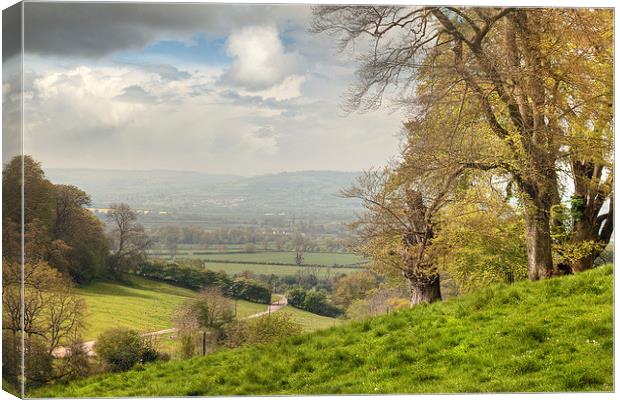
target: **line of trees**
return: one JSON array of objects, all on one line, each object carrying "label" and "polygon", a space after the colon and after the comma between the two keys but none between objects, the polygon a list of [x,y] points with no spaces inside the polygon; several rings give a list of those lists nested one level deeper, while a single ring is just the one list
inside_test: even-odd
[{"label": "line of trees", "polygon": [[[404,145],[398,161],[384,169],[369,171],[355,186],[345,191],[344,196],[360,198],[368,212],[353,227],[359,235],[358,251],[373,257],[375,268],[401,273],[410,282],[412,303],[441,300],[439,281],[442,264],[464,261],[453,252],[446,261],[438,249],[446,249],[446,241],[439,238],[447,229],[455,239],[454,222],[464,219],[470,224],[477,222],[467,215],[484,214],[501,226],[506,220],[514,228],[522,224],[522,239],[513,228],[498,232],[506,240],[518,240],[524,247],[489,249],[491,253],[510,260],[512,266],[500,274],[508,281],[522,277],[520,265],[524,254],[527,278],[534,280],[590,269],[609,241],[613,230],[613,11],[600,9],[531,9],[509,8],[372,6],[321,6],[314,9],[313,31],[330,33],[344,49],[358,41],[367,41],[369,51],[361,56],[356,81],[344,106],[349,111],[365,111],[378,106],[390,97],[411,116],[403,126]],[[505,202],[499,209],[490,209],[484,197],[467,196],[467,188],[500,193]],[[479,239],[489,234],[482,229],[473,236]],[[486,278],[494,274],[482,270]],[[456,210],[457,203],[467,210]]]},{"label": "line of trees", "polygon": [[197,226],[184,226],[166,225],[153,230],[151,235],[153,240],[173,257],[177,254],[180,244],[195,244],[207,247],[211,246],[226,251],[226,245],[242,245],[242,252],[253,252],[257,249],[283,251],[287,250],[302,251],[342,251],[346,249],[346,241],[326,235],[312,234],[275,230],[271,228],[258,229],[254,227],[234,228],[220,227],[216,229],[207,229]]},{"label": "line of trees", "polygon": [[224,272],[218,272],[182,263],[156,260],[141,263],[135,270],[136,274],[146,278],[159,280],[195,290],[212,287],[217,288],[226,295],[231,297],[235,297],[253,302],[267,304],[271,303],[271,289],[264,283],[254,280],[241,277],[231,277]]}]

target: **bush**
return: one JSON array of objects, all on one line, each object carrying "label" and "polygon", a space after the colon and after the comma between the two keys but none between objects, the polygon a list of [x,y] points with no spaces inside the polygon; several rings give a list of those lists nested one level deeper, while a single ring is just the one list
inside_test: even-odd
[{"label": "bush", "polygon": [[265,344],[291,336],[297,335],[302,332],[301,325],[293,321],[292,317],[289,313],[283,312],[279,312],[273,314],[235,322],[226,327],[225,332],[226,341],[225,342],[228,347],[237,347],[245,345]]},{"label": "bush", "polygon": [[325,294],[321,292],[315,290],[311,290],[306,293],[304,301],[304,309],[317,314],[321,312],[324,308],[327,302],[327,299]]},{"label": "bush", "polygon": [[287,293],[288,304],[292,305],[292,306],[300,309],[304,307],[304,304],[306,293],[304,289],[300,287],[296,287],[289,290]]},{"label": "bush", "polygon": [[151,342],[143,337],[136,331],[123,328],[116,328],[104,332],[98,338],[93,349],[111,371],[125,371],[130,369],[138,363],[152,362],[158,359],[158,354],[153,347]]},{"label": "bush", "polygon": [[195,355],[195,341],[193,336],[188,332],[179,332],[180,353],[182,358],[186,359],[191,357]]},{"label": "bush", "polygon": [[321,291],[313,289],[307,292],[300,287],[290,289],[287,293],[288,305],[320,315],[334,317],[341,315],[343,312],[340,308],[330,303],[327,299],[326,295]]},{"label": "bush", "polygon": [[92,371],[90,358],[81,343],[83,341],[79,339],[69,346],[70,355],[57,360],[59,373],[60,377],[59,382],[66,383],[72,380],[85,377],[90,375]]}]

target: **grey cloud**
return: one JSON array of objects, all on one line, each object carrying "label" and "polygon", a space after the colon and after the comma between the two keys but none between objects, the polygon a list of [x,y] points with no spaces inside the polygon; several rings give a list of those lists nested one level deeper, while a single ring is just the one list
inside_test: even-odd
[{"label": "grey cloud", "polygon": [[132,85],[123,89],[123,93],[115,97],[115,99],[128,102],[143,103],[152,103],[156,101],[156,97],[149,93],[145,89],[138,85]]},{"label": "grey cloud", "polygon": [[199,85],[194,85],[191,89],[190,93],[188,95],[191,97],[202,96],[213,92],[213,90],[211,86],[206,84],[201,84]]},{"label": "grey cloud", "polygon": [[220,96],[226,99],[231,100],[233,104],[240,105],[248,105],[264,107],[273,109],[278,108],[286,107],[291,102],[286,100],[280,101],[270,98],[266,99],[260,96],[254,96],[242,95],[234,90],[229,89],[220,92]]},{"label": "grey cloud", "polygon": [[157,74],[165,81],[176,81],[189,78],[191,77],[191,74],[185,71],[181,71],[175,67],[171,65],[167,64],[147,64],[145,65],[140,65],[140,68],[145,71]]},{"label": "grey cloud", "polygon": [[[158,38],[188,38],[197,32],[209,32],[213,34],[227,34],[231,29],[249,24],[257,24],[267,19],[278,20],[284,25],[306,23],[310,14],[310,7],[305,5],[284,5],[197,4],[99,3],[58,3],[34,2],[24,4],[25,32],[25,52],[43,55],[87,57],[98,58],[119,50],[141,48]],[[14,46],[6,50],[14,53],[20,49]]]},{"label": "grey cloud", "polygon": [[2,55],[3,63],[7,62],[13,55],[18,54],[21,50],[21,11],[20,4],[18,3],[2,11]]},{"label": "grey cloud", "polygon": [[255,131],[253,132],[253,136],[254,136],[258,138],[265,138],[276,137],[278,136],[273,126],[269,125],[266,125],[259,128]]}]

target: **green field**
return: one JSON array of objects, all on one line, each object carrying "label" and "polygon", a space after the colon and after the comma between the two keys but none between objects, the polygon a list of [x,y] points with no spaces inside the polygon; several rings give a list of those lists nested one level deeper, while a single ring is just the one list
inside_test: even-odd
[{"label": "green field", "polygon": [[[205,262],[206,268],[216,271],[224,271],[229,274],[238,274],[246,271],[250,271],[256,274],[275,275],[280,276],[297,274],[300,270],[304,272],[309,272],[311,268],[313,273],[320,277],[334,276],[340,274],[346,274],[360,271],[360,267],[364,262],[364,258],[353,254],[345,253],[304,252],[304,264],[311,265],[321,265],[322,267],[296,267],[295,262],[295,253],[288,251],[258,251],[250,253],[235,252],[235,248],[227,247],[228,252],[221,253],[214,249],[208,250],[209,254],[198,254],[206,251],[186,246],[177,252],[176,259],[189,259],[214,260]],[[156,258],[168,259],[169,252],[165,249],[155,248],[149,252]],[[349,268],[342,266],[350,266]]]},{"label": "green field", "polygon": [[522,282],[511,285],[496,285],[469,295],[430,305],[423,305],[391,314],[295,337],[267,345],[219,351],[204,357],[139,366],[129,372],[96,376],[65,385],[43,388],[33,393],[34,397],[47,397],[269,395],[363,393],[545,392],[558,391],[613,391],[613,267],[608,265],[576,275],[535,282]]},{"label": "green field", "polygon": [[[269,275],[273,274],[279,276],[290,275],[294,275],[301,271],[306,273],[310,271],[307,267],[302,267],[279,265],[251,264],[223,263],[213,262],[205,262],[205,268],[215,271],[224,271],[229,274],[238,274],[246,271],[250,271],[258,275],[262,274]],[[360,268],[340,268],[318,267],[311,270],[316,273],[318,277],[326,277],[330,273],[332,277],[339,274],[345,274],[362,271]]]},{"label": "green field", "polygon": [[[132,285],[100,282],[77,288],[77,292],[86,300],[87,308],[86,329],[83,336],[83,340],[93,340],[102,332],[113,327],[125,327],[135,329],[141,332],[150,332],[172,327],[170,319],[173,312],[182,302],[196,295],[193,291],[164,283],[132,276],[128,278]],[[238,317],[243,317],[266,310],[266,305],[253,303],[238,299],[237,304]]]},{"label": "green field", "polygon": [[[258,251],[251,253],[203,254],[193,254],[192,257],[204,259],[234,261],[250,263],[262,262],[260,263],[286,263],[295,265],[296,258],[296,252]],[[364,262],[364,258],[353,254],[343,253],[334,253],[308,252],[303,254],[303,264],[331,266],[337,265],[341,266],[359,264]]]}]

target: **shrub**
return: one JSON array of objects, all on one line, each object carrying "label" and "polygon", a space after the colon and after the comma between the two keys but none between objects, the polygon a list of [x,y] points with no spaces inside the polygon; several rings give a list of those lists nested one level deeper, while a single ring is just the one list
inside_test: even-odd
[{"label": "shrub", "polygon": [[296,287],[289,290],[287,293],[288,304],[289,304],[297,308],[303,308],[306,294],[305,290],[300,287]]},{"label": "shrub", "polygon": [[91,374],[92,370],[90,358],[84,349],[80,339],[78,339],[69,346],[70,355],[57,360],[59,373],[60,377],[59,382],[66,383],[72,380],[85,377]]},{"label": "shrub", "polygon": [[328,302],[326,295],[322,292],[314,289],[306,292],[303,288],[297,287],[288,291],[287,294],[288,304],[294,307],[308,311],[320,315],[335,317],[340,315],[344,312],[340,308]]},{"label": "shrub", "polygon": [[26,388],[33,388],[44,384],[53,379],[53,358],[49,352],[43,340],[36,338],[30,338],[26,345],[25,359]]},{"label": "shrub", "polygon": [[123,328],[115,328],[104,332],[98,338],[93,349],[111,371],[125,371],[130,369],[138,363],[151,362],[157,359],[157,353],[150,342],[143,337],[136,331]]},{"label": "shrub", "polygon": [[323,292],[315,290],[311,290],[306,293],[304,301],[304,309],[315,314],[333,317],[339,316],[342,312],[342,310],[336,306],[328,302],[326,295]]},{"label": "shrub", "polygon": [[182,358],[189,358],[195,355],[195,342],[193,336],[188,332],[179,333],[180,353]]},{"label": "shrub", "polygon": [[324,308],[327,301],[326,295],[323,293],[315,290],[311,290],[306,293],[304,301],[304,308],[309,311],[315,313],[320,313]]},{"label": "shrub", "polygon": [[293,320],[291,314],[284,312],[280,312],[269,315],[267,315],[247,320],[237,321],[227,326],[225,330],[225,342],[228,347],[237,347],[245,345],[266,344],[290,336],[299,335],[302,331],[301,326]]}]

